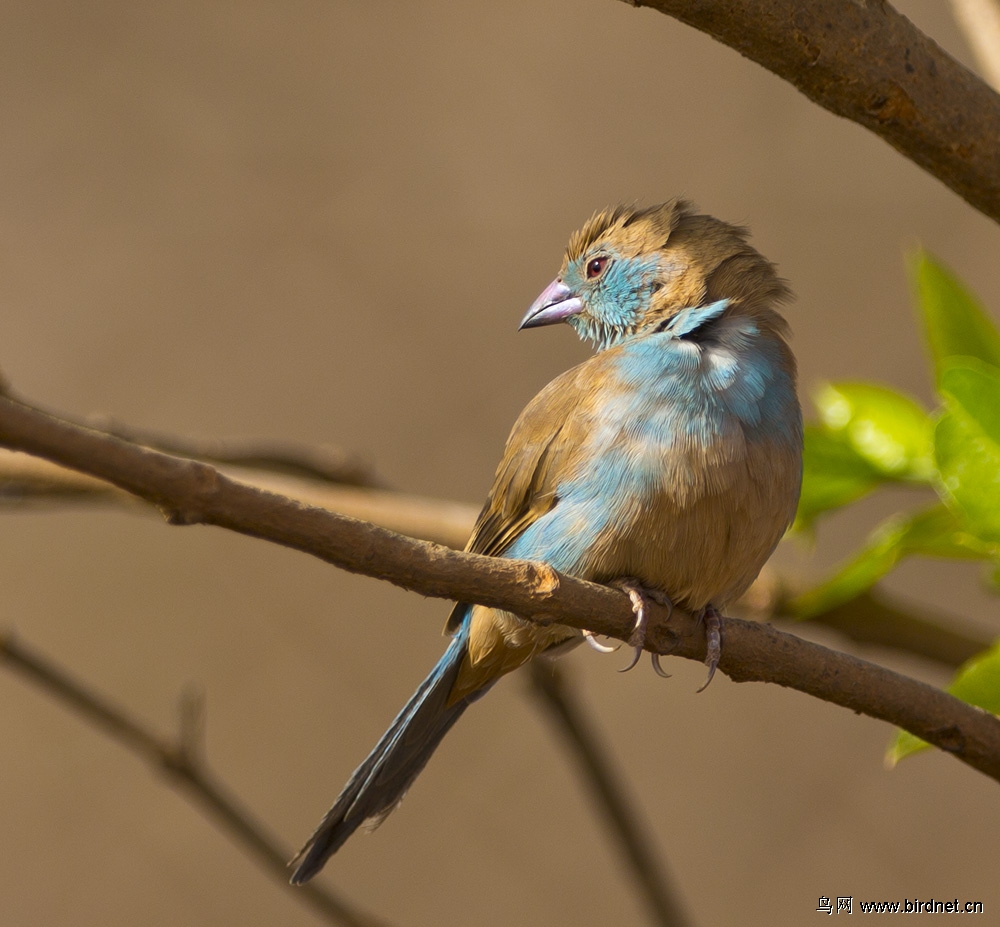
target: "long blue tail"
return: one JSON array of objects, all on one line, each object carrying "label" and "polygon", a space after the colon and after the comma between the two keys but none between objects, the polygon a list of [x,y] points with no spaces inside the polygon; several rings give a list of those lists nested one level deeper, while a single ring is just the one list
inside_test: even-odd
[{"label": "long blue tail", "polygon": [[307,843],[292,862],[296,867],[291,879],[292,884],[302,884],[319,872],[329,857],[338,850],[357,828],[365,823],[375,827],[396,807],[443,738],[469,705],[487,690],[489,685],[449,706],[447,701],[467,649],[468,623],[466,618],[446,651],[369,755],[355,771],[333,806],[323,819]]}]

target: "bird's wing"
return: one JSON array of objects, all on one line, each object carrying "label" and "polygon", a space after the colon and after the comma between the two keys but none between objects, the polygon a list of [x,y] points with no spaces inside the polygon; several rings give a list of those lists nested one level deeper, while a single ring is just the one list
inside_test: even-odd
[{"label": "bird's wing", "polygon": [[[548,384],[525,408],[514,425],[497,469],[493,485],[466,547],[466,551],[494,556],[501,555],[524,530],[556,505],[558,484],[576,469],[582,441],[596,414],[591,398],[594,394],[595,372],[589,369],[599,356],[564,373]],[[460,603],[449,618],[446,632],[454,633],[469,607]]]}]

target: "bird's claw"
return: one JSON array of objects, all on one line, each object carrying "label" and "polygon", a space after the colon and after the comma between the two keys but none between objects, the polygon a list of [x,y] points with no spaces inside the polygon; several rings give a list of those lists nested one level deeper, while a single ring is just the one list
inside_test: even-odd
[{"label": "bird's claw", "polygon": [[[673,611],[673,603],[663,590],[643,588],[636,580],[624,579],[615,584],[629,595],[636,621],[628,642],[634,649],[633,656],[628,665],[618,672],[628,672],[636,666],[643,652],[648,624],[648,613],[647,606],[650,599],[668,608],[671,616]],[[670,674],[665,673],[660,665],[658,654],[652,654],[653,670],[662,678],[669,678]]]},{"label": "bird's claw", "polygon": [[642,654],[643,650],[642,645],[633,645],[633,655],[628,665],[619,670],[620,673],[628,672],[636,666]]},{"label": "bird's claw", "polygon": [[671,674],[664,671],[660,663],[660,654],[654,652],[651,656],[652,665],[655,673],[662,678],[671,678]]},{"label": "bird's claw", "polygon": [[621,645],[606,645],[599,642],[593,632],[585,630],[582,633],[588,645],[598,652],[605,654],[611,653],[617,651]]},{"label": "bird's claw", "polygon": [[722,617],[713,605],[707,605],[699,618],[705,623],[706,644],[706,656],[704,661],[708,668],[708,675],[706,681],[697,691],[699,693],[705,690],[712,681],[721,656],[721,629]]}]

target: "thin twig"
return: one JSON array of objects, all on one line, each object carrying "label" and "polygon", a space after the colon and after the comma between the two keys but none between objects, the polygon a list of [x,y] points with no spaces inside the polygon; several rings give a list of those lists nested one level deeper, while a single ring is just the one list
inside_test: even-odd
[{"label": "thin twig", "polygon": [[[426,595],[500,608],[540,623],[560,623],[627,641],[635,624],[629,599],[623,592],[561,574],[545,564],[487,557],[427,543],[237,482],[205,463],[177,458],[63,421],[4,395],[0,400],[0,446],[30,452],[102,478],[159,506],[172,525],[210,524],[280,544],[310,554],[346,570],[378,578]],[[718,667],[736,681],[772,681],[899,726],[1000,782],[1000,720],[935,688],[876,665],[802,640],[762,624],[729,618],[725,621],[723,655]],[[646,649],[700,660],[705,658],[704,628],[690,614],[657,606],[651,608]]]},{"label": "thin twig", "polygon": [[[468,504],[394,492],[383,488],[366,488],[259,470],[247,467],[227,466],[218,469],[232,478],[264,490],[291,497],[301,502],[383,525],[399,532],[459,548],[463,547],[472,529],[479,508]],[[27,454],[0,449],[0,505],[18,508],[74,504],[118,504],[134,510],[144,501],[108,482]]]},{"label": "thin twig", "polygon": [[110,418],[94,416],[84,424],[133,443],[140,444],[172,454],[224,465],[228,464],[302,477],[339,485],[375,488],[382,485],[369,467],[359,459],[337,448],[326,446],[319,447],[286,441],[269,440],[230,439],[182,437],[130,426]]},{"label": "thin twig", "polygon": [[818,105],[868,128],[906,157],[936,177],[985,215],[1000,220],[1000,95],[961,65],[884,0],[625,0],[632,5],[652,7],[706,33],[788,81]]},{"label": "thin twig", "polygon": [[176,748],[180,756],[184,757],[184,762],[193,766],[204,766],[207,754],[205,739],[205,697],[203,689],[199,686],[189,685],[182,690],[178,707],[179,730]]},{"label": "thin twig", "polygon": [[970,628],[965,630],[948,626],[943,620],[918,613],[909,604],[905,609],[894,603],[891,597],[874,590],[870,590],[839,606],[831,608],[814,619],[858,642],[897,649],[956,668],[991,645],[993,639]]},{"label": "thin twig", "polygon": [[640,825],[640,816],[630,805],[624,783],[616,773],[611,758],[602,747],[602,738],[595,733],[585,713],[576,702],[561,670],[548,660],[537,660],[530,664],[530,681],[538,700],[548,711],[555,725],[566,740],[585,780],[604,814],[606,823],[616,840],[638,884],[654,922],[664,927],[684,927],[690,923],[662,863],[658,859],[652,841]]},{"label": "thin twig", "polygon": [[0,660],[86,719],[143,759],[170,782],[181,789],[260,862],[264,869],[295,897],[302,900],[329,922],[355,927],[381,927],[382,923],[358,911],[315,883],[293,889],[288,882],[287,861],[292,854],[250,814],[205,765],[200,744],[200,717],[196,721],[191,715],[201,713],[187,696],[182,711],[182,733],[177,742],[153,733],[127,713],[74,678],[65,670],[18,641],[8,633],[0,633]]},{"label": "thin twig", "polygon": [[991,645],[993,638],[952,616],[945,617],[909,603],[903,604],[878,589],[869,589],[850,600],[806,619],[800,619],[790,605],[799,591],[781,582],[770,570],[765,569],[758,580],[739,603],[742,612],[758,620],[791,622],[795,624],[823,625],[859,644],[893,649],[939,663],[953,670]]}]

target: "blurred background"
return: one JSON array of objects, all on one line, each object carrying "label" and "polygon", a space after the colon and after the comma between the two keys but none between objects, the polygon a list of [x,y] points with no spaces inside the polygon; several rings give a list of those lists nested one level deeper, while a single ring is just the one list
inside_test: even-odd
[{"label": "blurred background", "polygon": [[[902,258],[920,242],[949,264],[997,316],[1000,229],[869,133],[818,108],[773,75],[672,19],[608,0],[538,0],[498,4],[321,2],[132,4],[9,0],[0,13],[0,368],[23,397],[70,415],[103,413],[140,427],[203,437],[268,437],[337,445],[364,456],[393,487],[477,504],[485,495],[510,424],[541,385],[587,355],[568,328],[517,333],[523,311],[556,272],[569,234],[600,206],[686,195],[708,212],[752,227],[755,246],[778,264],[798,295],[790,311],[804,399],[821,379],[875,379],[933,401]],[[450,607],[259,542],[211,528],[171,529],[153,515],[96,508],[5,512],[0,520],[0,622],[157,727],[171,729],[179,691],[193,681],[207,692],[209,758],[219,774],[290,847],[299,845],[445,646],[438,634]],[[1000,822],[995,783],[937,751],[884,770],[888,726],[778,687],[717,682],[696,698],[704,668],[672,660],[670,682],[582,648],[563,663],[608,742],[696,924],[795,925],[814,915],[818,896],[982,900],[988,915],[1000,906],[993,851]],[[374,835],[352,839],[320,878],[358,905],[396,924],[642,924],[645,914],[551,727],[516,674],[463,718],[397,813]],[[0,916],[6,924],[143,925],[316,924],[320,922],[133,756],[6,671],[0,675]],[[997,603],[980,591],[976,566],[919,562],[902,567],[888,589],[994,630]],[[784,545],[782,569],[804,581],[821,575],[909,496],[881,495],[824,523],[814,550]],[[971,63],[961,37],[941,0],[896,0],[897,7],[959,60]],[[863,655],[941,685],[945,670],[870,649]]]}]

